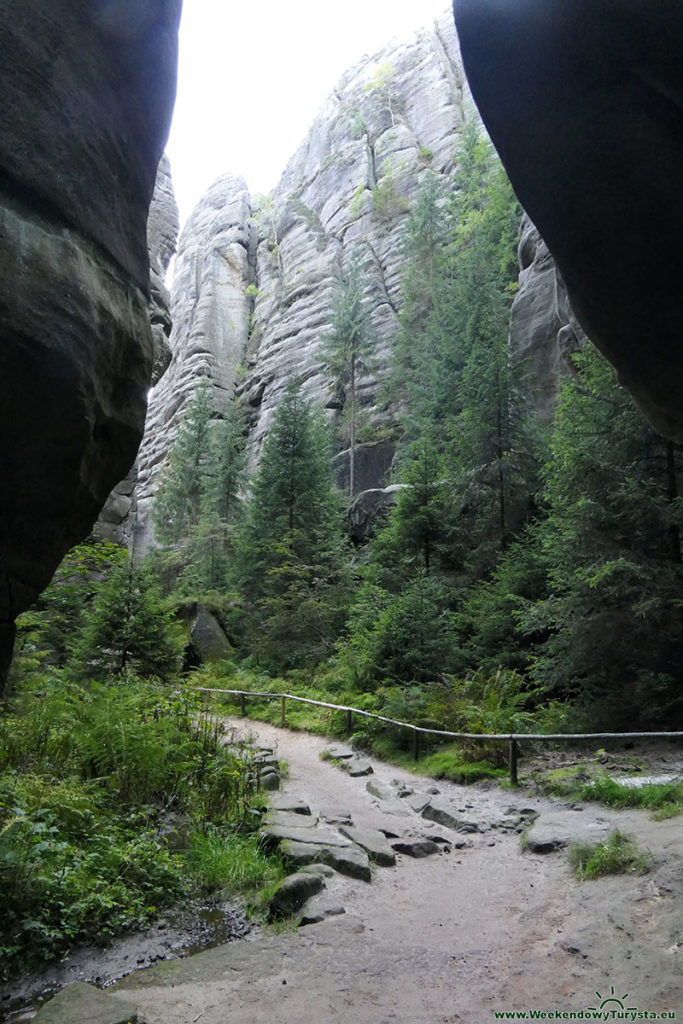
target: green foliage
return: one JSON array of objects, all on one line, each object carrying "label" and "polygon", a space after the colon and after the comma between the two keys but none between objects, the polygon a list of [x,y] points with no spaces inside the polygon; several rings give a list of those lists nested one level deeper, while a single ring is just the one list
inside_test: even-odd
[{"label": "green foliage", "polygon": [[162,550],[153,552],[151,558],[155,570],[168,590],[174,589],[185,598],[194,598],[227,586],[235,531],[242,514],[241,492],[244,467],[243,415],[238,403],[232,402],[225,417],[217,417],[214,411],[210,384],[204,383],[198,387],[181,420],[177,436],[170,450],[168,466],[162,475],[154,507],[154,521],[157,538],[164,546]]},{"label": "green foliage", "polygon": [[388,224],[409,211],[410,207],[407,199],[400,193],[395,176],[390,170],[384,176],[372,190],[372,196],[373,214],[380,223]]},{"label": "green foliage", "polygon": [[683,783],[650,784],[641,786],[628,786],[619,784],[607,776],[601,776],[581,785],[579,791],[579,799],[592,800],[617,808],[636,807],[660,812],[660,818],[683,812]]},{"label": "green foliage", "polygon": [[180,422],[175,440],[170,450],[168,468],[161,479],[154,503],[154,517],[155,531],[161,543],[170,545],[181,541],[199,521],[203,489],[203,468],[209,451],[211,422],[214,415],[211,385],[205,380],[196,390]]},{"label": "green foliage", "polygon": [[584,718],[595,727],[603,723],[611,728],[650,726],[680,715],[681,702],[679,680],[683,662],[683,623],[680,612],[681,568],[678,535],[678,510],[669,493],[675,484],[675,458],[667,465],[667,446],[645,423],[629,396],[618,386],[612,368],[590,347],[574,358],[577,374],[566,382],[559,402],[549,460],[544,473],[548,515],[537,531],[547,568],[547,596],[521,608],[520,623],[525,632],[548,637],[540,645],[533,669],[535,678],[551,692],[571,696],[584,706]]},{"label": "green foliage", "polygon": [[11,679],[15,685],[26,679],[31,679],[47,663],[62,667],[71,659],[84,622],[84,615],[100,583],[110,569],[122,564],[126,558],[126,551],[116,544],[92,538],[68,552],[58,568],[51,583],[30,610],[17,619],[17,639]]},{"label": "green foliage", "polygon": [[453,745],[422,758],[419,764],[419,773],[438,779],[446,779],[461,785],[469,785],[484,780],[500,780],[507,777],[507,768],[497,767],[485,760],[467,760],[461,748]]},{"label": "green foliage", "polygon": [[332,304],[331,332],[321,342],[319,357],[325,369],[333,378],[336,389],[343,392],[348,403],[349,449],[349,495],[353,496],[355,489],[354,467],[359,415],[357,388],[359,379],[373,369],[372,352],[374,337],[370,320],[370,310],[364,295],[364,286],[360,263],[353,261],[341,273],[337,282]]},{"label": "green foliage", "polygon": [[120,674],[132,669],[144,675],[152,675],[166,681],[173,680],[179,673],[182,641],[169,609],[164,602],[152,571],[148,566],[136,567],[129,561],[114,567],[107,579],[98,586],[92,609],[79,636],[76,646],[76,658],[82,676],[103,679],[113,673]]},{"label": "green foliage", "polygon": [[389,62],[385,62],[377,67],[371,80],[365,85],[364,90],[378,98],[384,109],[389,113],[393,127],[396,121],[396,105],[397,99],[394,85],[397,72],[395,67]]},{"label": "green foliage", "polygon": [[[197,696],[184,690],[174,692],[129,676],[119,684],[81,686],[56,672],[38,693],[23,691],[14,700],[12,710],[0,717],[0,901],[3,908],[3,928],[0,937],[0,975],[27,963],[60,955],[77,941],[106,941],[120,931],[143,926],[161,909],[187,893],[197,862],[195,853],[171,853],[164,838],[168,813],[187,830],[190,851],[197,851],[205,830],[220,832],[233,851],[233,866],[220,883],[245,889],[273,872],[255,855],[254,842],[232,838],[235,826],[251,827],[249,758],[223,745],[219,724],[203,716]],[[242,851],[246,862],[241,878],[238,864]]]},{"label": "green foliage", "polygon": [[239,541],[238,564],[246,615],[245,627],[249,644],[259,662],[281,671],[307,663],[315,663],[329,653],[343,623],[346,586],[346,562],[341,536],[341,508],[331,482],[329,439],[322,424],[302,394],[299,380],[291,381],[276,411],[271,429],[265,441]]},{"label": "green foliage", "polygon": [[572,868],[580,879],[592,879],[609,874],[635,873],[642,874],[648,870],[648,858],[639,850],[633,837],[616,830],[609,835],[607,839],[597,844],[583,843],[574,843],[569,852],[569,858]]},{"label": "green foliage", "polygon": [[187,856],[187,866],[196,887],[202,892],[211,893],[224,890],[234,894],[249,895],[280,880],[285,875],[282,866],[272,858],[265,855],[256,835],[244,835],[223,829],[212,828],[204,832],[195,832],[192,837]]}]

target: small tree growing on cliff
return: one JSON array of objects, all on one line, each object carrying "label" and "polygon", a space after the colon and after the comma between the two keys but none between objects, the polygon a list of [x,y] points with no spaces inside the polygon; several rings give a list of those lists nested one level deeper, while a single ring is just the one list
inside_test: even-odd
[{"label": "small tree growing on cliff", "polygon": [[358,413],[357,387],[359,377],[372,369],[371,355],[373,342],[369,307],[364,297],[361,271],[358,262],[352,262],[339,276],[332,304],[331,333],[324,339],[320,349],[320,358],[325,368],[333,377],[336,385],[346,391],[348,402],[349,446],[349,496],[353,497],[355,490],[355,459],[357,443]]}]

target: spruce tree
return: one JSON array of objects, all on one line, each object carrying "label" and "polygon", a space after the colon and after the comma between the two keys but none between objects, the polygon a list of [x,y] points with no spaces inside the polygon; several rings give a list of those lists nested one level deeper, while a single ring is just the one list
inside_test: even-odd
[{"label": "spruce tree", "polygon": [[170,450],[168,466],[161,479],[155,499],[153,515],[157,538],[165,545],[172,545],[186,538],[189,530],[199,522],[202,502],[204,469],[210,446],[210,426],[214,412],[210,383],[205,380],[197,388],[182,417],[175,440]]},{"label": "spruce tree", "polygon": [[181,595],[192,597],[225,588],[230,566],[234,530],[241,516],[241,491],[244,466],[243,416],[240,406],[233,400],[224,418],[218,417],[214,411],[210,385],[206,381],[200,385],[188,406],[169,454],[169,463],[161,479],[153,511],[156,534],[166,551],[157,561],[163,563],[163,574],[170,588],[177,588]]},{"label": "spruce tree", "polygon": [[592,724],[608,724],[619,727],[668,723],[681,714],[680,678],[683,673],[683,618],[680,607],[683,572],[671,539],[680,518],[679,501],[671,495],[671,450],[643,419],[631,399],[618,384],[613,370],[592,346],[574,358],[577,373],[564,386],[557,412],[549,462],[545,472],[545,496],[549,514],[540,529],[542,549],[547,560],[548,597],[527,607],[521,623],[528,632],[544,630],[549,634],[535,661],[534,676],[554,694],[572,697],[587,707]]},{"label": "spruce tree", "polygon": [[342,625],[346,592],[346,562],[341,536],[341,514],[339,498],[331,483],[330,446],[327,432],[303,395],[299,379],[288,383],[263,446],[260,464],[253,482],[238,546],[239,575],[247,618],[248,641],[256,657],[270,668],[279,670],[318,661],[329,651]]},{"label": "spruce tree", "polygon": [[337,386],[346,392],[349,439],[349,496],[353,497],[356,489],[355,472],[355,461],[359,413],[357,389],[360,376],[369,372],[372,365],[371,355],[373,340],[369,307],[364,297],[363,280],[359,263],[353,262],[340,273],[332,305],[331,332],[323,340],[320,350],[320,358],[327,371],[332,375]]},{"label": "spruce tree", "polygon": [[173,680],[179,672],[182,647],[182,641],[171,614],[164,603],[152,569],[145,567],[136,567],[127,558],[124,563],[116,566],[105,580],[96,589],[93,606],[76,644],[76,660],[81,674],[89,678],[105,679],[110,675],[120,675],[129,669],[145,676],[155,676],[165,681]]}]

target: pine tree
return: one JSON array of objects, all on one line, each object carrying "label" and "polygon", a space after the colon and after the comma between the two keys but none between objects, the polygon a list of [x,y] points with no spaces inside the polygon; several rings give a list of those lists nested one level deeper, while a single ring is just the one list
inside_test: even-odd
[{"label": "pine tree", "polygon": [[145,676],[156,676],[167,682],[176,677],[179,670],[182,642],[171,615],[164,603],[152,569],[145,567],[136,568],[128,558],[124,563],[115,567],[108,577],[97,588],[92,609],[76,645],[76,659],[82,675],[103,680],[109,675],[117,675],[131,669]]},{"label": "pine tree", "polygon": [[288,384],[263,447],[259,468],[254,479],[238,547],[241,588],[249,619],[247,630],[252,649],[270,667],[281,669],[315,662],[329,652],[343,621],[346,577],[345,556],[341,538],[340,502],[331,482],[329,437],[301,392],[301,382],[295,379]]},{"label": "pine tree", "polygon": [[173,545],[185,539],[189,531],[199,523],[202,504],[204,474],[211,443],[211,422],[214,414],[211,386],[205,379],[199,386],[188,404],[169,454],[168,466],[162,477],[155,499],[153,514],[156,536],[163,545]]},{"label": "pine tree", "polygon": [[355,476],[355,459],[357,443],[358,415],[358,402],[357,389],[360,376],[369,372],[372,366],[371,355],[373,340],[370,318],[370,309],[364,297],[363,281],[359,264],[353,261],[340,275],[332,306],[331,333],[324,338],[320,350],[320,358],[327,371],[333,376],[336,386],[345,390],[348,404],[349,446],[349,496],[353,497],[356,489]]},{"label": "pine tree", "polygon": [[577,374],[566,383],[560,399],[545,480],[548,515],[541,529],[541,544],[548,565],[548,598],[528,606],[521,621],[527,632],[545,630],[549,635],[535,662],[535,677],[553,693],[571,696],[588,706],[592,722],[619,726],[668,722],[681,713],[680,680],[683,669],[683,619],[679,605],[683,574],[676,549],[672,547],[672,527],[677,529],[680,517],[679,501],[671,493],[671,449],[645,422],[629,396],[617,384],[614,371],[592,347],[574,357]]}]

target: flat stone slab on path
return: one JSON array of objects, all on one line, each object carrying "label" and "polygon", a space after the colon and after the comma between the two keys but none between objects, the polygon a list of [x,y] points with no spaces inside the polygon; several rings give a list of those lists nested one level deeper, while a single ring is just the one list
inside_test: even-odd
[{"label": "flat stone slab on path", "polygon": [[320,857],[321,847],[312,843],[295,841],[287,839],[280,843],[279,850],[284,859],[288,862],[296,866],[302,866],[312,864]]},{"label": "flat stone slab on path", "polygon": [[278,794],[269,799],[269,808],[275,811],[284,812],[305,816],[311,815],[311,811],[310,807],[305,801],[283,794]]},{"label": "flat stone slab on path", "polygon": [[351,845],[347,848],[331,847],[322,848],[320,856],[321,861],[333,868],[339,873],[371,883],[371,873],[369,861],[367,854],[357,846]]},{"label": "flat stone slab on path", "polygon": [[325,749],[325,753],[330,759],[337,760],[345,760],[353,758],[355,755],[353,750],[346,746],[337,744]]},{"label": "flat stone slab on path", "polygon": [[138,1010],[136,1005],[84,983],[73,983],[65,988],[40,1009],[34,1020],[38,1024],[135,1024],[138,1020]]},{"label": "flat stone slab on path", "polygon": [[392,841],[391,846],[395,852],[415,858],[421,858],[440,853],[442,849],[437,843],[429,839],[417,839],[413,840],[403,839],[402,840]]},{"label": "flat stone slab on path", "polygon": [[584,812],[568,810],[542,814],[526,833],[526,848],[530,853],[545,854],[564,848],[575,842],[584,842],[599,843],[605,839],[614,826],[607,818],[588,818]]},{"label": "flat stone slab on path", "polygon": [[344,838],[333,828],[319,825],[313,828],[291,826],[265,825],[259,833],[266,843],[276,846],[281,842],[287,840],[303,843],[310,843],[320,846],[351,847],[351,841]]},{"label": "flat stone slab on path", "polygon": [[350,811],[341,808],[333,807],[321,807],[319,811],[320,820],[332,825],[352,825],[352,817]]},{"label": "flat stone slab on path", "polygon": [[318,820],[317,816],[300,814],[288,811],[274,810],[269,810],[264,816],[262,820],[263,825],[269,827],[315,829]]},{"label": "flat stone slab on path", "polygon": [[341,834],[350,839],[367,852],[374,862],[382,866],[394,866],[396,862],[395,855],[385,836],[381,831],[371,828],[342,826],[340,830]]},{"label": "flat stone slab on path", "polygon": [[269,917],[271,921],[287,917],[302,908],[311,897],[321,892],[325,883],[320,875],[308,872],[287,876],[279,885],[269,902]]},{"label": "flat stone slab on path", "polygon": [[300,921],[301,926],[319,923],[329,917],[338,916],[345,913],[345,909],[339,902],[324,894],[312,898],[305,904]]},{"label": "flat stone slab on path", "polygon": [[344,763],[344,767],[348,772],[351,777],[360,777],[373,774],[374,770],[372,766],[368,761],[360,759],[357,760],[353,759]]},{"label": "flat stone slab on path", "polygon": [[366,788],[370,794],[378,799],[389,801],[394,800],[397,796],[397,792],[390,787],[374,779],[367,781]]}]

